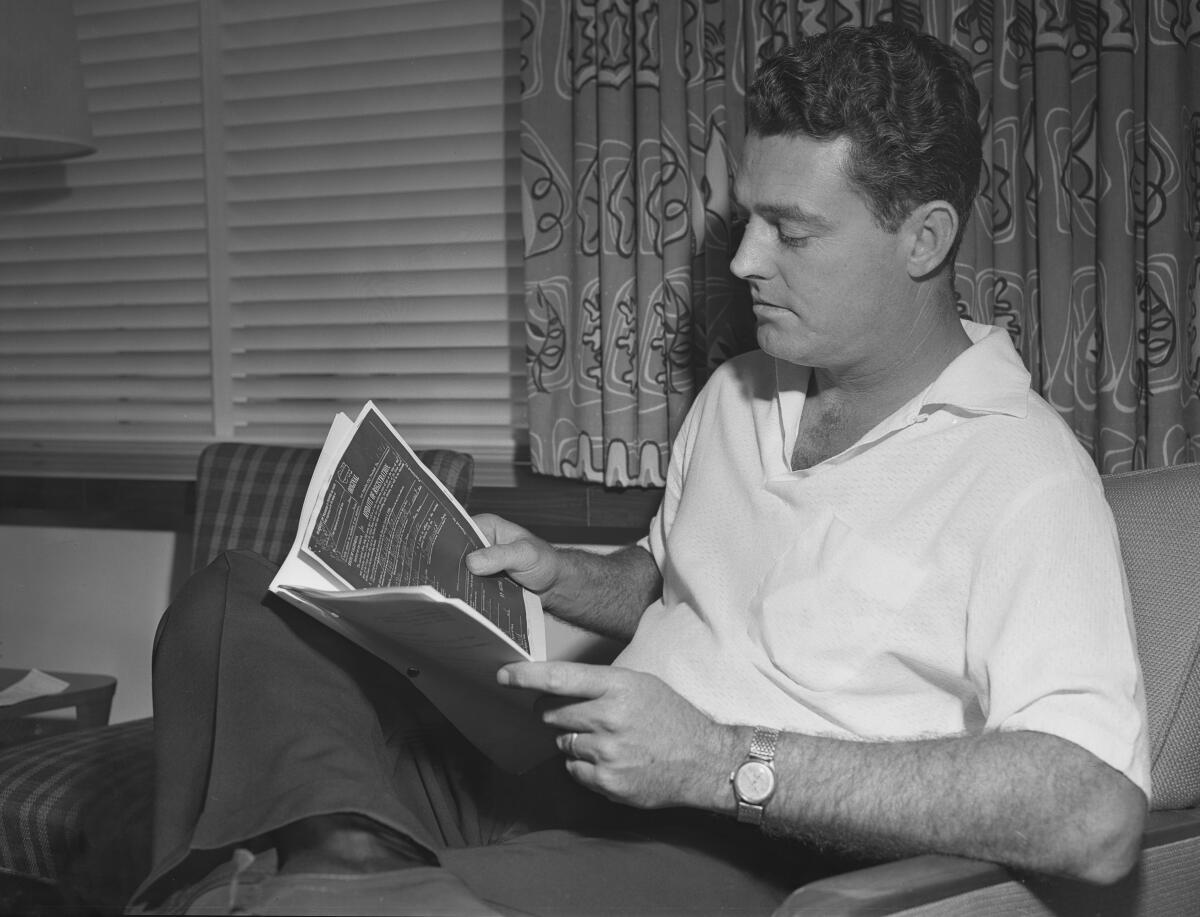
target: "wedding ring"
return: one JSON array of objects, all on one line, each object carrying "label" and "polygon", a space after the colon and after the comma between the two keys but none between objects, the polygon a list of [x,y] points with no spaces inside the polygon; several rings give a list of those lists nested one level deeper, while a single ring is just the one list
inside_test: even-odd
[{"label": "wedding ring", "polygon": [[567,737],[567,746],[566,753],[568,757],[575,758],[575,742],[578,736],[577,732],[570,732]]}]

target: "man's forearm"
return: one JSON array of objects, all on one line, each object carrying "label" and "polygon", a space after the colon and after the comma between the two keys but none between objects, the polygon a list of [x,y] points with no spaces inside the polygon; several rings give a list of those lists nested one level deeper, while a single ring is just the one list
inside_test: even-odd
[{"label": "man's forearm", "polygon": [[660,572],[652,556],[640,546],[633,545],[610,554],[600,554],[586,550],[565,548],[559,549],[563,572],[552,588],[541,597],[545,607],[557,616],[594,632],[625,641],[631,638],[643,611],[661,595],[662,583]]},{"label": "man's forearm", "polygon": [[[1070,876],[1098,882],[1114,881],[1130,868],[1137,854],[1145,812],[1145,797],[1128,779],[1073,743],[1039,732],[1005,732],[983,736],[888,743],[856,742],[792,734],[781,737],[776,761],[779,789],[766,808],[765,827],[768,831],[866,855],[889,857],[934,852],[990,860],[1021,869]],[[749,745],[750,728],[735,727],[735,758]],[[726,812],[733,812],[731,790],[714,784]]]}]

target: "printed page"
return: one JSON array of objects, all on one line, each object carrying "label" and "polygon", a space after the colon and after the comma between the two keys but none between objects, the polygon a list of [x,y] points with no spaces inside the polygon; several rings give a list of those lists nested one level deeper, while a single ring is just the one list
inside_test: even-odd
[{"label": "printed page", "polygon": [[388,663],[410,679],[470,741],[508,770],[521,771],[554,753],[553,737],[532,711],[533,693],[503,688],[495,680],[496,669],[511,661],[546,658],[545,622],[539,599],[507,577],[475,577],[464,567],[466,554],[487,544],[481,531],[444,485],[422,463],[370,401],[354,423],[342,413],[334,419],[305,498],[295,542],[269,589]]},{"label": "printed page", "polygon": [[531,631],[531,609],[540,625],[540,606],[529,608],[536,599],[507,577],[476,577],[465,568],[465,555],[487,544],[473,522],[440,481],[425,468],[373,404],[365,406],[354,433],[340,455],[308,523],[302,550],[352,589],[406,586],[430,586],[446,597],[462,600],[532,658],[544,658],[544,636]]}]

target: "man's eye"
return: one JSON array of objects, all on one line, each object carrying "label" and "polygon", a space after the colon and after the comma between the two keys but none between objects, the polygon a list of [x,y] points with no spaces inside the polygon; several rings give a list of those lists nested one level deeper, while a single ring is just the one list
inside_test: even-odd
[{"label": "man's eye", "polygon": [[790,235],[777,230],[777,233],[780,243],[789,248],[801,248],[806,245],[811,237],[807,235]]}]

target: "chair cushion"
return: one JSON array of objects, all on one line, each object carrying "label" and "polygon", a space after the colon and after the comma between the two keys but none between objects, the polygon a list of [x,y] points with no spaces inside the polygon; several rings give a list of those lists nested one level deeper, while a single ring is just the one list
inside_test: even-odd
[{"label": "chair cushion", "polygon": [[[204,448],[198,464],[193,559],[193,569],[200,569],[225,550],[240,548],[254,551],[274,563],[281,563],[294,539],[303,502],[319,453],[318,449],[242,443],[217,443]],[[464,506],[469,501],[474,463],[471,455],[448,449],[417,450],[417,455]]]},{"label": "chair cushion", "polygon": [[7,748],[0,752],[0,874],[28,877],[61,887],[66,900],[84,901],[120,909],[149,869],[152,822],[153,766],[153,736],[150,718],[116,725],[79,730]]},{"label": "chair cushion", "polygon": [[1200,801],[1200,645],[1200,464],[1188,464],[1105,476],[1104,487],[1116,521],[1131,592],[1139,654],[1145,680],[1150,734],[1153,794],[1150,806],[1155,809],[1189,808]]}]

